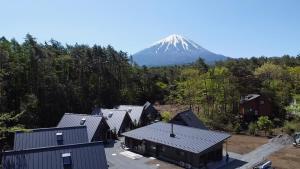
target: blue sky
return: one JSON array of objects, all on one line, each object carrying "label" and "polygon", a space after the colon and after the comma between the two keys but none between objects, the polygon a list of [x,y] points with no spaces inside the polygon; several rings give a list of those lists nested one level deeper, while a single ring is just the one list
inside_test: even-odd
[{"label": "blue sky", "polygon": [[37,38],[39,42],[44,42],[52,38],[63,43],[74,44],[75,42],[92,45],[94,44],[103,45],[111,44],[115,48],[132,54],[148,46],[154,42],[171,34],[180,34],[194,41],[203,47],[213,52],[232,57],[269,56],[279,56],[285,54],[295,55],[300,54],[300,14],[299,10],[300,4],[300,0],[178,0],[59,0],[0,0],[0,36],[4,36],[8,38],[14,38],[22,42],[26,33],[30,33]]}]

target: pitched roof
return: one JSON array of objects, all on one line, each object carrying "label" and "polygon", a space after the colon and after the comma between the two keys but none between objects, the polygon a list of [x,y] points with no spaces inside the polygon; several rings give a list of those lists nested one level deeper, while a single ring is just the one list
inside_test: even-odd
[{"label": "pitched roof", "polygon": [[3,169],[65,169],[63,163],[62,154],[66,153],[70,153],[71,157],[72,165],[71,169],[107,169],[107,163],[103,143],[101,142],[92,142],[94,143],[89,143],[69,145],[65,145],[52,147],[38,148],[24,150],[3,152],[2,165]]},{"label": "pitched roof", "polygon": [[128,113],[132,121],[138,123],[140,122],[140,119],[144,109],[144,106],[140,106],[128,105],[121,105],[117,108],[120,110],[126,110]]},{"label": "pitched roof", "polygon": [[153,124],[133,130],[122,134],[124,136],[140,140],[145,140],[161,144],[191,152],[196,153],[200,153],[209,148],[212,147],[230,137],[230,134],[225,133],[206,130],[190,127],[175,124],[173,125],[175,137],[170,137],[171,126],[172,125],[168,123],[158,122]]},{"label": "pitched roof", "polygon": [[188,111],[184,111],[179,113],[170,120],[170,123],[173,123],[181,125],[185,125],[191,127],[193,127],[201,129],[207,129],[207,128],[203,123],[191,110],[186,110]]},{"label": "pitched roof", "polygon": [[[17,132],[15,133],[14,144],[14,150],[19,150],[33,148],[38,148],[43,147],[54,146],[62,144],[67,145],[67,144],[86,143],[88,142],[88,138],[86,126],[75,126],[77,127],[56,128],[58,127],[53,128],[49,128],[35,129],[31,130],[28,132]],[[63,141],[57,141],[57,137],[56,134],[58,133],[62,133]]]},{"label": "pitched roof", "polygon": [[98,108],[98,109],[93,111],[93,114],[102,115],[106,120],[111,130],[116,129],[116,133],[118,133],[122,124],[127,113],[127,111],[126,110],[110,109],[106,109]]},{"label": "pitched roof", "polygon": [[102,116],[97,115],[79,114],[65,113],[64,115],[58,124],[57,127],[65,127],[80,126],[81,124],[82,119],[85,119],[85,123],[83,125],[87,126],[88,138],[89,141],[93,141],[92,140],[102,120]]}]

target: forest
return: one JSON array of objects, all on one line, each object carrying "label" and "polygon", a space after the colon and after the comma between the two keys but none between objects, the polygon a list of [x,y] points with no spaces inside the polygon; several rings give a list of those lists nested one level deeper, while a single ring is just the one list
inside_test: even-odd
[{"label": "forest", "polygon": [[299,123],[300,109],[299,103],[292,104],[295,99],[299,99],[300,91],[300,55],[296,56],[266,57],[257,57],[237,59],[229,59],[218,62],[213,65],[207,65],[200,57],[196,62],[187,65],[175,66],[154,67],[138,66],[126,52],[116,50],[111,46],[91,46],[78,44],[72,45],[64,45],[57,41],[51,40],[40,44],[33,36],[27,34],[22,44],[13,39],[9,40],[4,37],[0,38],[0,148],[4,149],[12,143],[12,133],[18,130],[24,130],[32,128],[55,126],[65,112],[80,113],[89,113],[96,107],[110,108],[120,104],[142,104],[148,101],[153,103],[179,105],[189,105],[206,124],[214,129],[236,130],[242,128],[243,122],[238,118],[240,98],[251,93],[258,93],[270,99],[276,116],[272,121],[275,126],[289,125],[291,128],[300,129],[297,123]]}]

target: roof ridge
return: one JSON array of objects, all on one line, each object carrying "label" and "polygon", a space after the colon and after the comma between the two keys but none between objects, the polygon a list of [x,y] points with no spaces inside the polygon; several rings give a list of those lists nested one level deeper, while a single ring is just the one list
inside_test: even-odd
[{"label": "roof ridge", "polygon": [[42,151],[50,149],[54,150],[61,149],[71,148],[75,148],[83,146],[87,146],[101,145],[102,144],[103,146],[103,142],[102,141],[99,141],[95,142],[79,143],[74,144],[62,145],[53,146],[45,147],[32,148],[20,150],[13,150],[1,152],[4,154],[9,154],[22,153],[38,151]]},{"label": "roof ridge", "polygon": [[101,115],[96,115],[88,114],[84,114],[70,113],[66,113],[63,115],[72,115],[85,116],[89,116],[102,117]]},{"label": "roof ridge", "polygon": [[81,126],[77,126],[63,127],[55,127],[43,128],[29,129],[28,130],[30,131],[25,131],[19,130],[21,131],[16,131],[16,133],[29,133],[35,131],[48,131],[55,130],[66,129],[81,128],[86,128],[86,126],[82,125]]}]

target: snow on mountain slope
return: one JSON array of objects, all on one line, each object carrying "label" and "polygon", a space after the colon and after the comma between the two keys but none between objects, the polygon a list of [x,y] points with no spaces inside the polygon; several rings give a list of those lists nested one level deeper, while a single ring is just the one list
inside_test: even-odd
[{"label": "snow on mountain slope", "polygon": [[174,34],[156,42],[149,47],[133,55],[134,61],[140,65],[155,66],[182,64],[192,63],[200,57],[204,59],[207,63],[211,63],[220,60],[226,59],[226,57],[222,55],[215,54],[203,48],[199,45],[194,42],[183,37],[179,35]]}]

